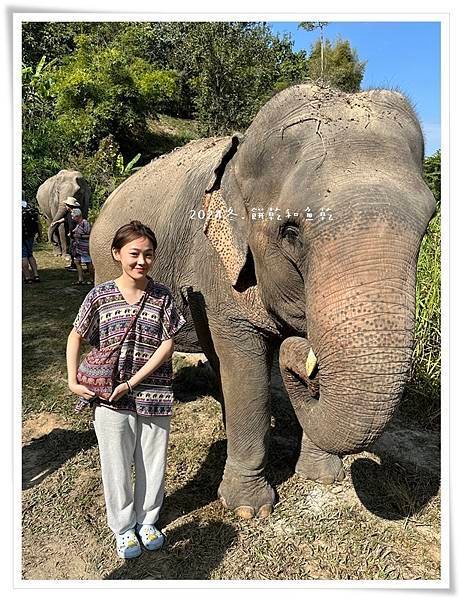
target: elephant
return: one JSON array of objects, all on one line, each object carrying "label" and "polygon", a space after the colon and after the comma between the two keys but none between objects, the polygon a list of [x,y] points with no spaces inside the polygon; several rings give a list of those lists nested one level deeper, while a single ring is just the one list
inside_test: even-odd
[{"label": "elephant", "polygon": [[[69,239],[68,235],[71,225],[70,215],[64,203],[68,196],[74,197],[79,202],[84,218],[87,218],[89,205],[90,193],[90,189],[88,184],[81,173],[76,170],[66,170],[64,169],[48,179],[39,187],[36,196],[38,204],[42,213],[46,218],[48,226],[48,240],[53,245],[54,253],[69,258]],[[64,222],[59,225],[53,226],[52,222],[57,221],[63,217],[66,217]]]},{"label": "elephant", "polygon": [[279,348],[279,364],[286,390],[302,429],[301,447],[295,470],[301,476],[327,485],[344,479],[343,456],[363,451],[377,439],[393,416],[409,376],[414,335],[416,265],[421,241],[435,210],[435,201],[422,176],[424,143],[418,118],[403,93],[381,89],[348,93],[322,85],[303,83],[279,91],[259,111],[245,133],[197,140],[156,159],[127,179],[108,197],[94,225],[89,241],[98,283],[120,275],[108,252],[116,229],[134,218],[152,227],[159,241],[151,277],[169,286],[188,323],[175,338],[175,349],[187,352],[204,352],[218,376],[227,438],[227,458],[217,495],[225,507],[243,518],[266,517],[273,511],[276,495],[265,476],[270,436],[271,403],[270,378],[275,349]]}]

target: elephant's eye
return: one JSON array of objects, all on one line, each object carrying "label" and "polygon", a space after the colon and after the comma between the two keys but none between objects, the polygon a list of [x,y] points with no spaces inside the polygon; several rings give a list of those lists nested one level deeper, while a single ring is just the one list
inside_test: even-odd
[{"label": "elephant's eye", "polygon": [[299,228],[297,224],[288,222],[284,224],[281,228],[281,235],[282,239],[286,239],[289,241],[295,242],[299,236]]}]

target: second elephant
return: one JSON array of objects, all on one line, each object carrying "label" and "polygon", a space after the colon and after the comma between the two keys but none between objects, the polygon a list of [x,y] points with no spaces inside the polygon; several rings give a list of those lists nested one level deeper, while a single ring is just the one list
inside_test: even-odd
[{"label": "second elephant", "polygon": [[[69,257],[70,253],[68,234],[71,226],[70,217],[64,203],[68,196],[74,197],[79,202],[84,218],[87,218],[89,205],[90,193],[90,189],[88,184],[81,173],[76,170],[63,170],[48,179],[39,187],[36,195],[38,204],[42,213],[45,217],[48,225],[48,238],[53,247],[55,254]],[[60,219],[64,217],[64,223],[57,226],[52,226],[51,223]]]}]

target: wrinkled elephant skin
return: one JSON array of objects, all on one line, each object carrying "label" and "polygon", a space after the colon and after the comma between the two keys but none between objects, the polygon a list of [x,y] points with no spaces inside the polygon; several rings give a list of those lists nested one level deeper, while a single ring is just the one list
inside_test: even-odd
[{"label": "wrinkled elephant skin", "polygon": [[116,228],[135,218],[150,225],[158,235],[159,246],[152,276],[169,286],[189,323],[176,339],[177,350],[205,352],[219,377],[224,405],[227,440],[227,461],[218,494],[224,505],[244,518],[269,515],[274,502],[274,492],[264,477],[270,432],[270,374],[274,348],[280,345],[280,367],[287,391],[303,430],[302,448],[296,469],[301,475],[327,484],[344,478],[341,456],[362,450],[374,441],[392,417],[409,374],[415,313],[415,272],[420,243],[436,204],[422,177],[423,144],[420,126],[412,109],[401,94],[380,89],[350,94],[310,85],[298,85],[278,93],[259,112],[244,135],[195,141],[147,165],[116,189],[107,200],[93,228],[90,243],[98,283],[119,275],[107,251]]}]

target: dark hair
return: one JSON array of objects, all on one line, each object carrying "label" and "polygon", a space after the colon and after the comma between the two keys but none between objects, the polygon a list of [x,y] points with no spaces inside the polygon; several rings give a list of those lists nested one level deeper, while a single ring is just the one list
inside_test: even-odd
[{"label": "dark hair", "polygon": [[154,253],[157,247],[157,241],[154,233],[148,226],[143,224],[140,221],[134,220],[129,223],[120,227],[115,234],[111,246],[111,250],[119,250],[128,243],[140,237],[147,237],[152,243]]}]

